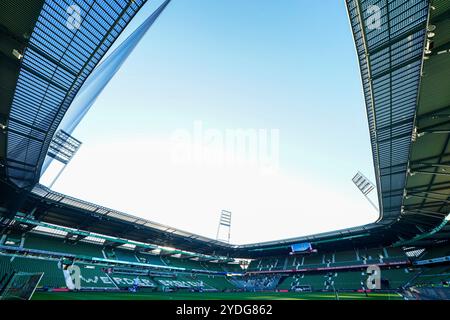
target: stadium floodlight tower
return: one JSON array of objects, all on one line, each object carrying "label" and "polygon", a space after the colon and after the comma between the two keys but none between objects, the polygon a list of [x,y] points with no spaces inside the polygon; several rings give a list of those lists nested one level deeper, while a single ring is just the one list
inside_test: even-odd
[{"label": "stadium floodlight tower", "polygon": [[228,243],[230,243],[231,223],[231,212],[226,210],[222,210],[221,213],[218,227],[217,231],[216,240],[222,241]]},{"label": "stadium floodlight tower", "polygon": [[81,146],[82,142],[76,139],[66,132],[60,129],[55,135],[51,141],[47,155],[57,161],[63,164],[63,166],[49,185],[50,189],[62,173],[66,167],[73,158]]},{"label": "stadium floodlight tower", "polygon": [[358,171],[352,179],[353,182],[356,186],[370,203],[378,212],[378,208],[369,197],[370,192],[374,190],[375,189],[375,185],[367,178],[360,172]]}]

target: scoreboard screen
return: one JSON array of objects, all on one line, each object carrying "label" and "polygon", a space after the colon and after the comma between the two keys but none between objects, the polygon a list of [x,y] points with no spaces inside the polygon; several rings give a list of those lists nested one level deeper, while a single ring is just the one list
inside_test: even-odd
[{"label": "scoreboard screen", "polygon": [[294,253],[308,252],[312,251],[312,248],[311,243],[307,242],[303,242],[305,243],[300,243],[291,245],[291,252]]}]

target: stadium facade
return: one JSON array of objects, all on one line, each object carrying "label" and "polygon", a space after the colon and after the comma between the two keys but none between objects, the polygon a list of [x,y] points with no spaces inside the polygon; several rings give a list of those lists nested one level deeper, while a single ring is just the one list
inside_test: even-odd
[{"label": "stadium facade", "polygon": [[[448,222],[450,210],[450,145],[450,100],[448,79],[450,72],[450,2],[443,0],[345,0],[355,43],[368,119],[380,214],[377,222],[357,227],[275,241],[241,245],[228,244],[58,193],[38,184],[52,140],[63,122],[70,126],[82,119],[70,116],[74,101],[83,88],[100,78],[104,87],[130,51],[124,49],[112,68],[102,67],[106,54],[128,24],[147,1],[143,0],[73,1],[55,0],[35,0],[28,7],[18,6],[16,1],[3,1],[0,5],[0,81],[1,85],[0,116],[0,282],[14,272],[44,272],[39,287],[58,289],[70,287],[63,271],[66,266],[78,266],[81,274],[81,290],[118,290],[132,287],[137,276],[140,286],[154,290],[237,291],[248,290],[367,290],[367,267],[379,268],[369,276],[381,275],[377,289],[400,290],[448,289],[450,274],[450,226]],[[67,7],[76,4],[85,14],[76,30],[67,27]],[[153,14],[147,30],[170,2],[166,0]],[[91,106],[101,90],[94,90],[83,110]],[[251,258],[250,264],[243,270],[238,261]],[[144,32],[129,41],[138,41]]]}]

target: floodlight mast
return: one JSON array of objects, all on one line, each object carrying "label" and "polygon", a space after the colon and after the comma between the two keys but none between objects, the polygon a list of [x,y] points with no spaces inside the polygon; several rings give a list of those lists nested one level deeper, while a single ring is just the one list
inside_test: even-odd
[{"label": "floodlight mast", "polygon": [[364,196],[375,209],[375,210],[379,211],[379,209],[368,196],[370,192],[374,190],[375,189],[375,185],[367,178],[360,172],[358,171],[354,177],[352,179],[353,182],[356,186],[361,192]]},{"label": "floodlight mast", "polygon": [[[217,231],[216,240],[222,241],[228,243],[230,243],[231,223],[231,212],[226,210],[222,210],[221,213],[218,227]],[[220,237],[220,233],[221,229],[225,229],[226,233],[227,231],[226,239],[224,239]]]},{"label": "floodlight mast", "polygon": [[60,176],[66,167],[73,158],[81,146],[82,142],[76,139],[66,132],[60,129],[55,135],[51,141],[47,155],[55,160],[56,160],[64,165],[49,185],[50,190],[54,184]]}]

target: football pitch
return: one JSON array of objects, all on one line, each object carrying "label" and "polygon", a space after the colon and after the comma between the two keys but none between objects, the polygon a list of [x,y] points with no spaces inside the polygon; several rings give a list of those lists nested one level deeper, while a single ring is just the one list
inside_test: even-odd
[{"label": "football pitch", "polygon": [[[291,292],[285,293],[273,292],[251,293],[247,292],[235,293],[188,293],[184,292],[168,293],[163,293],[159,292],[149,293],[109,292],[36,292],[33,296],[32,300],[336,300],[335,293],[325,293],[321,292],[313,293],[295,293]],[[395,293],[368,293],[368,297],[363,293],[339,293],[339,300],[403,300],[402,295]]]}]

